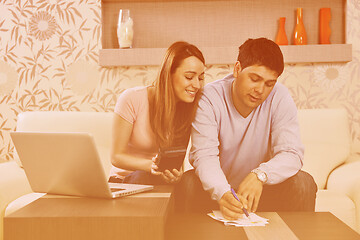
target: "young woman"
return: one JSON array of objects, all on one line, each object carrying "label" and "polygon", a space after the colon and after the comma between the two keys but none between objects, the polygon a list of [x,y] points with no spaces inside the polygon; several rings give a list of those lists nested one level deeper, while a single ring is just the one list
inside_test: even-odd
[{"label": "young woman", "polygon": [[179,181],[183,172],[176,169],[162,171],[158,171],[157,156],[159,149],[174,146],[186,146],[189,140],[191,125],[204,81],[205,60],[200,50],[193,45],[186,42],[174,42],[167,50],[157,78],[152,85],[131,88],[124,91],[119,97],[115,107],[115,114],[113,126],[113,143],[111,160],[113,166],[110,181],[116,181],[132,183],[153,184],[174,183]]}]

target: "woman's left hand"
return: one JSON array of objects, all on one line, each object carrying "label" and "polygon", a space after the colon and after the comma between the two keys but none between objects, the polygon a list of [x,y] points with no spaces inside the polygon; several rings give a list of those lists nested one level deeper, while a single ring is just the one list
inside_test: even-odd
[{"label": "woman's left hand", "polygon": [[154,175],[162,175],[162,173],[156,170],[158,170],[158,161],[159,163],[158,155],[157,155],[152,158],[152,162],[151,166],[150,173]]},{"label": "woman's left hand", "polygon": [[163,172],[162,172],[161,176],[167,184],[168,183],[175,183],[179,182],[183,174],[183,171],[181,170],[173,169],[172,171],[166,170]]}]

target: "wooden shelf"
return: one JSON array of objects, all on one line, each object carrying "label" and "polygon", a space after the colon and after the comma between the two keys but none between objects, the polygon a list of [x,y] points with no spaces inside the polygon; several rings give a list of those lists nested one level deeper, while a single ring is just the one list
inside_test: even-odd
[{"label": "wooden shelf", "polygon": [[[284,55],[284,59],[285,63],[334,62],[347,62],[352,60],[352,44],[332,44],[330,45],[308,45],[294,46],[296,45],[280,46],[280,47]],[[100,49],[99,62],[102,67],[109,67],[129,65],[160,65],[166,50],[166,48],[135,48],[131,49]],[[205,48],[200,48],[204,55],[207,64],[232,64],[236,62],[237,57],[238,47],[203,47]]]},{"label": "wooden shelf", "polygon": [[293,45],[285,46],[280,46],[281,49],[284,55],[284,59],[285,63],[307,63],[311,62],[315,63],[328,62],[348,62],[352,60],[352,44],[325,44],[323,45],[305,45],[297,46]]},{"label": "wooden shelf", "polygon": [[[325,62],[346,62],[352,60],[351,44],[345,44],[345,12],[346,0],[294,0],[290,1],[284,0],[243,0],[239,1],[211,0],[199,0],[193,1],[185,0],[102,0],[102,48],[99,54],[99,64],[103,66],[160,65],[167,47],[173,42],[181,40],[187,41],[199,47],[203,52],[207,64],[230,64],[236,61],[239,45],[249,38],[266,37],[274,40],[277,32],[279,17],[286,17],[285,27],[289,43],[292,42],[292,35],[295,23],[295,9],[301,6],[304,10],[304,23],[308,37],[308,45],[302,46],[281,46],[286,63]],[[129,8],[134,22],[134,40],[132,49],[119,49],[116,32],[118,13],[121,8]],[[332,16],[330,24],[332,32],[330,40],[332,44],[328,45],[318,45],[318,16],[320,7],[330,7]]]}]

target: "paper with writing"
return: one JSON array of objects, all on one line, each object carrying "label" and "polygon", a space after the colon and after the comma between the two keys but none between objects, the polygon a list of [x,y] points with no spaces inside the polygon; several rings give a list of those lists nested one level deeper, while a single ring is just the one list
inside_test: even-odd
[{"label": "paper with writing", "polygon": [[265,218],[263,218],[254,213],[249,213],[249,218],[244,214],[243,214],[236,220],[228,220],[224,218],[220,210],[213,210],[213,212],[212,213],[208,213],[207,215],[214,219],[222,222],[226,225],[230,225],[239,227],[250,226],[264,226],[269,223],[268,222],[269,220]]}]

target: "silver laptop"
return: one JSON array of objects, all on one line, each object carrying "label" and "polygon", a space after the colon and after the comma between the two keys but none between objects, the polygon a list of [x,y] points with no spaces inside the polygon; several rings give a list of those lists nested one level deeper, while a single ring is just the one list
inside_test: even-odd
[{"label": "silver laptop", "polygon": [[35,192],[54,194],[80,196],[107,198],[114,198],[128,195],[153,189],[152,185],[127,184],[119,183],[108,183],[105,172],[97,151],[93,136],[87,133],[50,133],[28,132],[11,132],[10,134],[32,189]]}]

